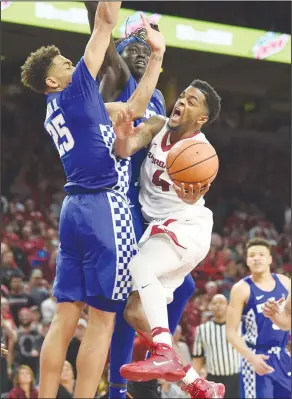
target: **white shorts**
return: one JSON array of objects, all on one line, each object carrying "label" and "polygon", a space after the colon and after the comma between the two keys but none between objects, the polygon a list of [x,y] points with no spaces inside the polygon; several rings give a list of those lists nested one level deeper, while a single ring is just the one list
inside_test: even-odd
[{"label": "white shorts", "polygon": [[[173,300],[173,293],[183,282],[185,277],[205,258],[209,251],[211,243],[211,237],[213,225],[213,217],[212,212],[207,208],[203,207],[202,212],[199,213],[197,217],[191,220],[183,219],[180,214],[180,219],[166,219],[159,222],[155,221],[150,224],[138,244],[140,249],[139,253],[133,258],[129,265],[130,271],[132,262],[139,263],[139,268],[151,268],[154,273],[159,279],[165,290],[168,303]],[[138,290],[134,283],[133,290]]]}]

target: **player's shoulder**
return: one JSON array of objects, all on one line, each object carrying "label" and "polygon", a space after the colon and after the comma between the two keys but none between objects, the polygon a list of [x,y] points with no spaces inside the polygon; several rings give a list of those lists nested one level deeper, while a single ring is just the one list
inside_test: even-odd
[{"label": "player's shoulder", "polygon": [[208,143],[210,143],[209,140],[208,140],[203,132],[201,132],[197,134],[194,138],[195,140],[200,141],[206,143],[210,144]]},{"label": "player's shoulder", "polygon": [[277,276],[279,280],[290,293],[291,290],[291,279],[288,277],[282,274],[276,274],[276,276]]},{"label": "player's shoulder", "polygon": [[161,115],[154,115],[154,116],[150,118],[145,122],[151,126],[152,125],[155,130],[157,135],[159,135],[165,133],[167,130],[167,124],[169,119]]},{"label": "player's shoulder", "polygon": [[242,279],[233,285],[233,286],[231,290],[231,295],[235,296],[237,297],[242,296],[242,299],[247,299],[247,298],[250,294],[250,287],[246,280],[247,279]]}]

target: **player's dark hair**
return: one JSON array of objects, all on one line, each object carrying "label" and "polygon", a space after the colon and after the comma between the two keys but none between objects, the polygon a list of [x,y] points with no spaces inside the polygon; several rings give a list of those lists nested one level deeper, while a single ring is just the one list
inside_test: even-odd
[{"label": "player's dark hair", "polygon": [[246,245],[246,250],[254,246],[262,246],[266,247],[269,251],[270,253],[271,251],[271,246],[269,242],[266,239],[258,237],[259,238],[254,238],[248,241]]},{"label": "player's dark hair", "polygon": [[40,48],[34,52],[30,54],[21,68],[21,82],[26,86],[39,93],[43,93],[47,90],[46,80],[47,74],[49,69],[52,64],[54,58],[58,55],[60,55],[60,51],[54,44],[49,46],[44,46]]},{"label": "player's dark hair", "polygon": [[196,88],[202,92],[205,96],[206,100],[206,105],[208,109],[208,114],[209,118],[207,123],[205,125],[210,124],[214,122],[217,118],[219,115],[221,108],[221,99],[220,97],[213,87],[209,84],[207,82],[196,79],[191,84],[191,86]]}]

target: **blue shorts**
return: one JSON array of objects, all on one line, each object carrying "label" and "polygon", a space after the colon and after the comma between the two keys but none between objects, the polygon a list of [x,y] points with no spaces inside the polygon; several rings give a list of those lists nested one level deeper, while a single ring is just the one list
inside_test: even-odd
[{"label": "blue shorts", "polygon": [[241,398],[274,398],[285,399],[291,398],[291,357],[287,350],[277,347],[270,350],[272,351],[265,352],[257,350],[257,354],[263,353],[269,357],[269,359],[264,361],[274,368],[275,372],[261,376],[256,374],[249,363],[247,363],[245,359],[242,360],[241,379]]},{"label": "blue shorts", "polygon": [[130,186],[128,194],[128,197],[131,203],[131,211],[136,240],[138,243],[146,229],[145,224],[146,226],[146,223],[141,210],[141,205],[139,202],[139,187],[137,186]]},{"label": "blue shorts", "polygon": [[137,247],[130,208],[126,201],[118,194],[108,191],[94,194],[79,194],[68,196],[64,200],[60,217],[59,233],[60,239],[60,246],[57,259],[56,274],[53,290],[53,294],[59,302],[68,302],[81,301],[102,310],[115,311],[115,305],[119,306],[118,301],[126,301],[131,290],[132,280],[127,266],[132,257],[137,253]]}]

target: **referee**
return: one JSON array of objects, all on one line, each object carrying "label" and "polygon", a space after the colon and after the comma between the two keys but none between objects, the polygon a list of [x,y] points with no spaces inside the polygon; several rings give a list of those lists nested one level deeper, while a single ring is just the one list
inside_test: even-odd
[{"label": "referee", "polygon": [[225,398],[229,398],[233,399],[240,398],[240,356],[227,341],[226,334],[226,315],[228,302],[225,296],[218,294],[212,298],[210,305],[210,309],[213,315],[213,319],[201,325],[197,328],[193,351],[193,366],[198,373],[202,373],[204,365],[207,371],[207,380],[224,384],[226,389]]}]

